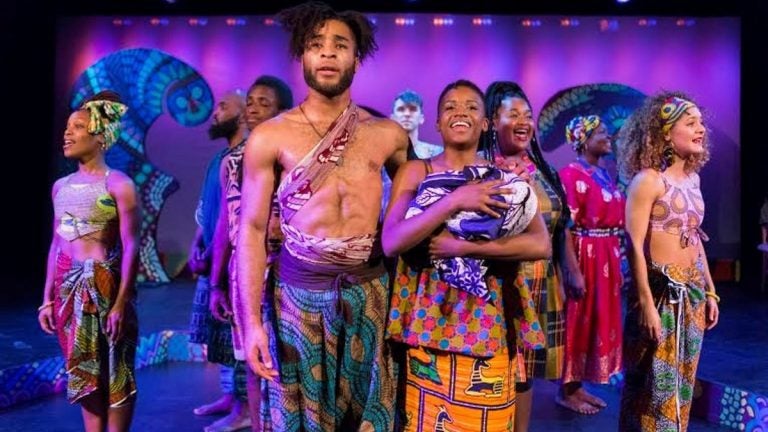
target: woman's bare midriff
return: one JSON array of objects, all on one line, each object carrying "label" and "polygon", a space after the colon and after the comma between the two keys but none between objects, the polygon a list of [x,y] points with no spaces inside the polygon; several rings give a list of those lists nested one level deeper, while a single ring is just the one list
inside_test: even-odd
[{"label": "woman's bare midriff", "polygon": [[700,245],[690,245],[684,248],[681,246],[680,234],[673,234],[661,231],[649,231],[648,254],[653,262],[660,264],[676,264],[685,267],[689,267],[693,265],[698,261],[700,254]]},{"label": "woman's bare midriff", "polygon": [[110,230],[103,230],[94,232],[81,237],[70,242],[58,236],[58,247],[59,251],[77,261],[83,261],[89,259],[93,259],[99,261],[103,261],[107,259],[110,252],[117,243],[117,237],[116,232],[110,232]]}]

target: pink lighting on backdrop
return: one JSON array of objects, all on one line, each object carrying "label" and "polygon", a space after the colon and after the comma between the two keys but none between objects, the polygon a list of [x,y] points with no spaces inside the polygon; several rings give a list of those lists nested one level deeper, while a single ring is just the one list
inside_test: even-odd
[{"label": "pink lighting on backdrop", "polygon": [[[377,14],[379,51],[359,67],[352,89],[355,100],[389,115],[393,97],[408,87],[423,96],[426,120],[419,137],[433,143],[439,140],[435,127],[437,97],[445,83],[468,77],[484,89],[493,80],[518,80],[531,98],[535,117],[549,97],[564,88],[598,82],[620,82],[647,94],[663,89],[683,89],[701,103],[717,128],[720,140],[713,145],[713,163],[707,166],[702,177],[707,198],[714,203],[705,223],[717,226],[715,239],[709,244],[713,255],[728,256],[739,241],[738,217],[728,213],[739,209],[738,184],[740,129],[740,24],[738,18],[586,17],[487,16],[424,14]],[[101,58],[123,48],[154,48],[170,54],[192,66],[207,80],[215,95],[237,88],[245,89],[261,73],[282,77],[294,90],[294,100],[298,103],[307,95],[301,68],[287,53],[288,36],[272,16],[171,17],[153,16],[114,17],[73,17],[60,20],[57,51],[56,100],[67,101],[72,82],[89,66]],[[160,249],[186,248],[194,231],[193,213],[201,175],[209,158],[220,145],[208,141],[205,131],[208,124],[189,130],[161,117],[149,132],[147,146],[151,159],[181,181],[181,190],[170,198],[160,222]],[[559,168],[574,155],[564,146],[546,155]],[[55,119],[58,140],[67,114],[62,101]],[[709,179],[733,179],[725,186]],[[184,155],[184,167],[179,166],[179,154]]]}]

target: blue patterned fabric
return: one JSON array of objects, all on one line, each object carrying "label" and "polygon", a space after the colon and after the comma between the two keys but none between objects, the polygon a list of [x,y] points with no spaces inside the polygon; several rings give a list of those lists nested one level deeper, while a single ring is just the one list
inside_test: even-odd
[{"label": "blue patterned fabric", "polygon": [[[332,280],[326,290],[317,290],[286,284],[277,274],[274,286],[274,301],[265,302],[264,311],[266,330],[270,336],[270,354],[277,360],[279,379],[267,382],[268,392],[262,394],[268,401],[270,422],[274,431],[290,432],[309,431],[389,431],[393,429],[395,401],[395,386],[391,359],[388,347],[384,340],[384,332],[389,294],[389,277],[381,266],[379,277],[357,284],[345,284],[340,291],[332,287]],[[311,270],[301,269],[302,274],[312,277]]]},{"label": "blue patterned fabric", "polygon": [[170,282],[169,277],[160,258],[156,240],[159,216],[169,196],[179,189],[179,181],[153,164],[146,152],[145,141],[154,122],[162,115],[167,115],[180,125],[187,127],[197,126],[205,122],[214,110],[213,96],[209,86],[203,77],[187,63],[171,55],[155,49],[132,48],[117,51],[99,59],[82,72],[71,88],[72,94],[69,105],[72,110],[77,109],[91,96],[103,90],[113,90],[119,94],[129,109],[121,119],[121,126],[118,139],[106,154],[106,162],[112,168],[122,171],[131,177],[137,188],[138,197],[141,201],[141,222],[137,282]]},{"label": "blue patterned fabric", "polygon": [[[413,217],[423,212],[430,206],[460,187],[474,181],[488,181],[501,179],[505,182],[498,187],[512,189],[513,193],[496,195],[495,199],[505,202],[511,206],[508,210],[496,209],[502,214],[502,218],[495,218],[482,212],[462,211],[455,214],[446,221],[446,227],[450,233],[459,238],[470,241],[479,240],[490,240],[520,233],[527,227],[538,209],[538,202],[535,194],[529,184],[515,174],[501,170],[489,165],[472,165],[466,167],[461,171],[448,171],[430,174],[422,182],[416,196],[410,204],[405,219]],[[487,269],[482,258],[456,257],[448,259],[434,259],[432,263],[438,271],[441,279],[449,284],[486,300],[490,300],[490,294],[484,278]]]},{"label": "blue patterned fabric", "polygon": [[215,154],[213,158],[208,164],[198,206],[196,210],[195,219],[198,225],[202,228],[204,245],[207,247],[211,245],[220,209],[221,199],[221,193],[220,166],[223,159],[232,149],[226,148]]}]

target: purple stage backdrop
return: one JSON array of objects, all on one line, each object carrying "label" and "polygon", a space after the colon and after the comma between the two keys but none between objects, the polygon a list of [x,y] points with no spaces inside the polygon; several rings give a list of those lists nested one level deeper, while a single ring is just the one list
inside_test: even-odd
[{"label": "purple stage backdrop", "polygon": [[[359,103],[389,114],[393,97],[407,87],[420,93],[425,101],[426,121],[421,130],[421,138],[434,143],[440,140],[434,129],[437,96],[445,84],[459,78],[469,78],[483,88],[496,79],[519,81],[531,99],[536,117],[547,99],[563,88],[593,83],[622,83],[649,95],[660,89],[680,89],[692,95],[707,111],[713,140],[713,158],[702,174],[704,195],[708,207],[704,227],[712,239],[707,248],[711,257],[737,257],[739,248],[740,128],[740,23],[738,18],[707,18],[585,17],[569,18],[550,16],[535,17],[404,14],[371,14],[378,26],[379,53],[364,63],[353,81],[353,98]],[[287,53],[287,34],[267,16],[232,17],[213,16],[209,17],[84,17],[59,20],[56,72],[57,112],[55,120],[57,131],[63,130],[73,83],[90,66],[105,56],[126,48],[148,48],[162,51],[190,65],[207,81],[215,96],[235,88],[246,89],[256,76],[267,73],[283,78],[294,90],[295,101],[300,101],[307,95],[300,67]],[[145,150],[152,163],[177,179],[182,187],[169,198],[159,220],[158,249],[168,257],[168,272],[174,274],[184,259],[195,229],[193,216],[205,167],[213,153],[224,145],[224,141],[209,142],[206,132],[208,123],[193,128],[182,127],[164,113],[148,131]],[[571,150],[563,145],[546,155],[558,169],[574,157]],[[60,151],[58,131],[51,151]]]}]

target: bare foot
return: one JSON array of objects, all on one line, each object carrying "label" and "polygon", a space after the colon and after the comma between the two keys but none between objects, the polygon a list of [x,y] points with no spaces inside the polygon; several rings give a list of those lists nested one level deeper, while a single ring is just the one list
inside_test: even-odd
[{"label": "bare foot", "polygon": [[252,424],[250,413],[245,402],[235,401],[230,414],[216,421],[210,425],[204,428],[204,432],[233,432],[251,428]]},{"label": "bare foot", "polygon": [[593,415],[599,412],[601,410],[599,408],[575,396],[576,395],[564,396],[559,394],[555,399],[555,402],[559,405],[565,408],[580,414],[589,415]]},{"label": "bare foot", "polygon": [[232,409],[234,398],[232,394],[224,394],[217,400],[211,403],[203,405],[193,409],[193,414],[201,416],[205,416],[219,414],[228,414]]},{"label": "bare foot", "polygon": [[599,408],[605,408],[607,405],[605,401],[598,397],[586,391],[583,387],[578,388],[572,395],[587,403]]}]

